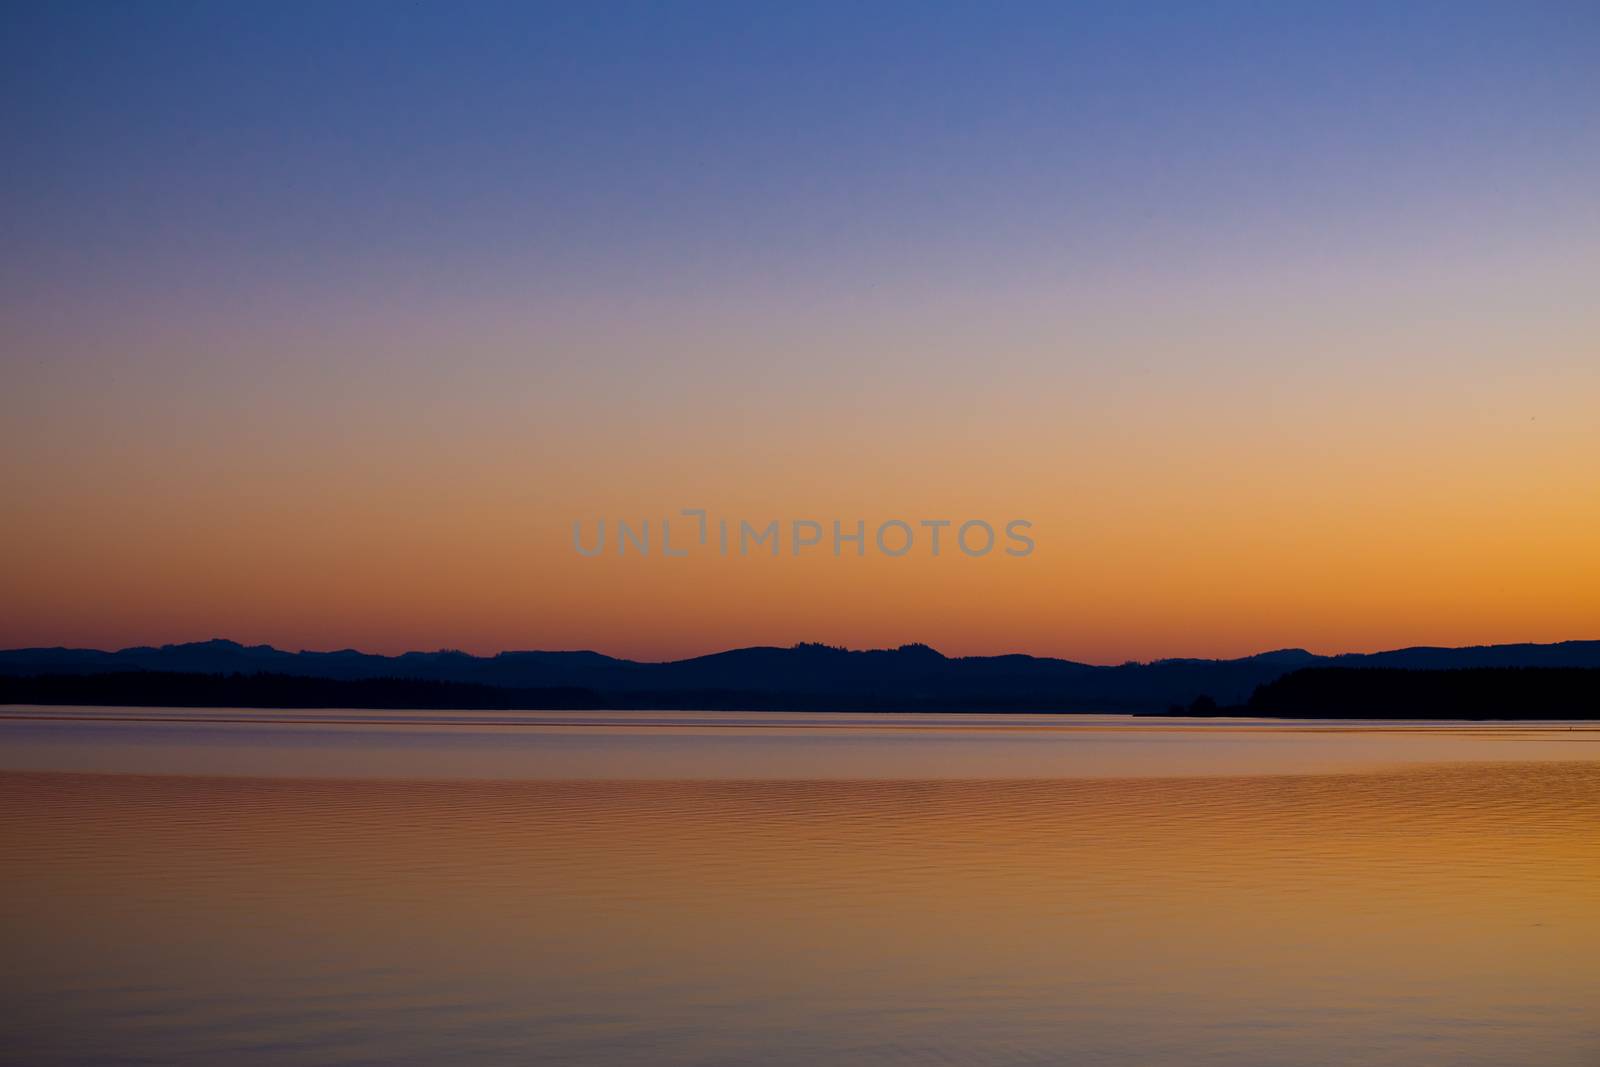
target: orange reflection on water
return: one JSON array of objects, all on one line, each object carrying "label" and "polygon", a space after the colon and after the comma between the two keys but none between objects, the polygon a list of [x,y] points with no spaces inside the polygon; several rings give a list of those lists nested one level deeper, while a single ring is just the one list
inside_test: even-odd
[{"label": "orange reflection on water", "polygon": [[1593,1064],[1600,1037],[1600,764],[1575,762],[1457,765],[1378,773],[1235,778],[975,781],[374,781],[21,774],[0,775],[0,822],[12,871],[4,901],[6,1046],[27,1063],[139,1054],[170,1062],[429,1062],[506,1058],[550,1062],[961,1062]]}]

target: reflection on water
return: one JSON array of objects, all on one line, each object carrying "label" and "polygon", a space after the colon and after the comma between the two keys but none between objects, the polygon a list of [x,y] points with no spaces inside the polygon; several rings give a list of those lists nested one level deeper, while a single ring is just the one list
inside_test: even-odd
[{"label": "reflection on water", "polygon": [[[1561,746],[1566,758],[1369,766],[1336,773],[959,779],[941,775],[745,780],[728,773],[679,780],[216,777],[14,769],[0,774],[0,834],[8,874],[0,906],[0,1058],[8,1062],[746,1064],[893,1063],[1056,1064],[1597,1064],[1600,1052],[1600,766],[1584,747]],[[1178,730],[1160,739],[1167,746],[1217,744],[1212,735]],[[642,758],[628,733],[618,739],[620,767]],[[144,738],[132,759],[150,761],[163,747]],[[1341,744],[1341,734],[1308,734],[1299,744]],[[38,737],[3,754],[37,757]]]},{"label": "reflection on water", "polygon": [[489,712],[11,707],[0,710],[0,770],[363,778],[630,779],[998,779],[1226,775],[1337,772],[1440,762],[1600,759],[1600,723],[1435,723],[1178,719],[1125,716],[676,712]]}]

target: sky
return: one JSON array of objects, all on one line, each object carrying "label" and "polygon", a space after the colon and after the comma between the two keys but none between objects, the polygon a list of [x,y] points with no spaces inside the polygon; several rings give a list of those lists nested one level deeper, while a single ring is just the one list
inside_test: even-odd
[{"label": "sky", "polygon": [[[155,644],[220,636],[293,648],[589,648],[651,660],[806,639],[869,648],[921,640],[951,655],[1020,651],[1092,661],[1600,637],[1600,8],[1588,3],[1182,4],[6,4],[0,29],[0,646]],[[840,521],[933,520],[1031,521],[1031,554],[801,552],[579,555],[572,526],[672,518],[675,545],[693,529],[684,507],[737,521]]]}]

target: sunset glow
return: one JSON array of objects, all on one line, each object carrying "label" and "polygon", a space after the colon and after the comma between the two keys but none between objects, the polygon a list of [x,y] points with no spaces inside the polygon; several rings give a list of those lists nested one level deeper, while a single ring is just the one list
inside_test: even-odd
[{"label": "sunset glow", "polygon": [[[1595,9],[1581,4],[1372,8],[1359,19],[1297,8],[958,12],[918,19],[824,11],[759,21],[526,10],[509,24],[340,5],[307,17],[222,5],[8,12],[0,258],[1,645],[120,646],[225,637],[292,648],[588,648],[653,660],[752,644],[933,645],[948,654],[1024,651],[1090,661],[1600,637],[1600,87]],[[1029,556],[580,558],[572,523],[671,516],[686,506],[756,520],[1030,519],[1038,549]]]}]

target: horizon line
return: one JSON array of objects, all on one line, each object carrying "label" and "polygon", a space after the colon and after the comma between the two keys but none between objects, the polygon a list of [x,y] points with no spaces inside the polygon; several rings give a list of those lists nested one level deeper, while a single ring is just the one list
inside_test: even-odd
[{"label": "horizon line", "polygon": [[1128,659],[1115,663],[1101,663],[1019,651],[949,656],[925,642],[916,641],[874,648],[857,648],[820,641],[804,640],[785,645],[767,644],[739,645],[672,659],[636,659],[587,648],[556,649],[548,648],[503,649],[490,653],[474,653],[459,648],[411,649],[396,653],[370,652],[350,646],[331,649],[284,648],[265,642],[249,644],[230,638],[213,636],[205,639],[154,644],[135,644],[114,649],[64,645],[34,645],[0,649],[0,655],[33,652],[81,652],[111,655],[144,650],[158,651],[208,645],[226,645],[245,650],[268,650],[288,655],[331,655],[350,654],[390,659],[419,655],[456,655],[485,660],[514,655],[594,655],[615,661],[642,664],[673,664],[737,652],[764,650],[791,651],[812,646],[845,653],[900,652],[923,649],[947,660],[990,659],[1017,657],[1064,662],[1085,666],[1111,668],[1130,665],[1147,665],[1170,662],[1231,662],[1289,653],[1299,653],[1314,657],[1367,656],[1421,650],[1462,650],[1513,647],[1554,647],[1563,645],[1600,643],[1600,638],[1568,638],[1555,641],[1510,641],[1456,645],[1416,644],[1362,651],[1316,652],[1301,646],[1284,646],[1231,657],[1170,655],[1143,659]]}]

